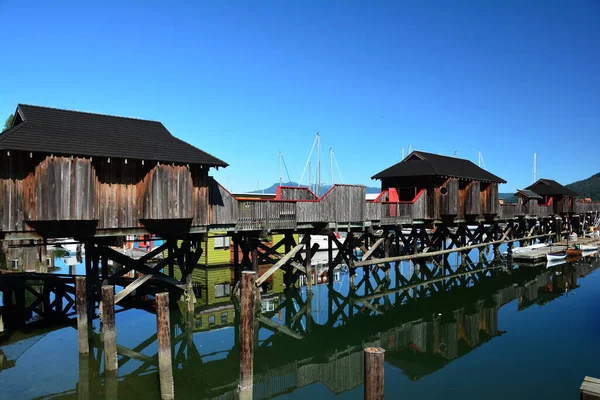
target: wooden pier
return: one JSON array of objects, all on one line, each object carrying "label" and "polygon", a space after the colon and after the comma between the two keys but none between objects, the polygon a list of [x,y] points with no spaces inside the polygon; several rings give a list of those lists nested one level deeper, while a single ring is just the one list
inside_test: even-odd
[{"label": "wooden pier", "polygon": [[[480,249],[480,260],[489,248],[498,259],[500,245],[559,242],[573,231],[581,235],[597,223],[600,204],[576,202],[576,194],[551,179],[542,179],[518,193],[518,204],[502,204],[498,198],[498,185],[506,181],[466,160],[415,151],[398,163],[372,177],[381,181],[381,194],[373,201],[365,200],[365,185],[335,185],[320,198],[306,188],[279,187],[275,199],[238,198],[208,175],[211,168],[227,167],[227,163],[172,136],[160,122],[149,121],[19,104],[11,127],[0,135],[0,262],[5,270],[21,271],[31,264],[45,264],[47,243],[66,237],[84,246],[88,318],[95,317],[104,284],[118,287],[111,304],[147,306],[146,295],[167,291],[172,304],[185,293],[190,312],[194,303],[192,273],[202,256],[206,234],[217,232],[232,239],[236,282],[240,281],[243,270],[258,272],[261,264],[272,265],[254,282],[261,287],[276,270],[284,271],[284,284],[289,288],[297,285],[301,276],[312,277],[311,258],[320,246],[311,242],[311,235],[320,234],[328,237],[328,281],[332,283],[334,270],[343,264],[348,268],[352,287],[358,267],[373,272],[388,270],[403,259],[429,259],[442,263],[447,254],[459,252],[464,266],[470,265],[469,250]],[[75,304],[74,278],[1,273],[0,284],[4,301],[1,312],[7,315],[11,327],[27,321],[33,315],[68,314]],[[128,235],[155,235],[163,244],[143,255],[116,250]],[[266,246],[262,240],[279,233],[279,242]],[[26,291],[36,297],[29,306],[23,305]],[[44,280],[43,291],[36,290],[30,282]]]}]

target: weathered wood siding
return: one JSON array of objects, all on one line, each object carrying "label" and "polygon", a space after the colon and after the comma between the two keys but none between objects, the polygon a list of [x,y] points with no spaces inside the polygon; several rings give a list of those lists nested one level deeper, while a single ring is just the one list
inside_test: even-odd
[{"label": "weathered wood siding", "polygon": [[314,193],[307,188],[297,187],[278,187],[278,193],[279,195],[278,200],[317,200],[318,198]]},{"label": "weathered wood siding", "polygon": [[381,220],[382,216],[382,204],[379,202],[367,202],[365,206],[365,219],[368,221],[377,221]]},{"label": "weathered wood siding", "polygon": [[214,225],[234,225],[238,222],[239,216],[239,205],[237,199],[214,179],[210,176],[209,181],[209,201],[210,215],[209,224]]},{"label": "weathered wood siding", "polygon": [[574,202],[574,212],[579,213],[589,212],[600,211],[600,202]]},{"label": "weathered wood siding", "polygon": [[[458,179],[453,178],[449,178],[439,189],[440,197],[440,203],[441,215],[453,216],[457,216],[462,217],[462,210],[459,210],[459,183]],[[447,194],[442,194],[444,187],[447,191]]]},{"label": "weathered wood siding", "polygon": [[499,206],[498,183],[488,183],[486,184],[481,184],[480,196],[481,202],[481,214],[488,215],[497,215],[499,212]]},{"label": "weathered wood siding", "polygon": [[360,222],[364,221],[366,205],[365,197],[366,193],[366,187],[361,185],[335,185],[332,189],[325,194],[319,201],[300,202],[296,203],[296,213],[299,223],[322,222],[337,222],[341,223],[354,222]]},{"label": "weathered wood siding", "polygon": [[465,199],[464,206],[464,214],[471,216],[477,216],[481,214],[481,190],[479,181],[470,181],[464,190],[464,195]]},{"label": "weathered wood siding", "polygon": [[239,218],[236,224],[236,229],[243,230],[260,230],[283,229],[293,229],[297,227],[296,216],[296,203],[287,201],[286,202],[276,201],[252,200],[246,200],[244,201],[238,201],[239,207]]},{"label": "weathered wood siding", "polygon": [[20,231],[29,229],[23,221],[98,220],[97,229],[122,228],[135,228],[140,226],[138,219],[160,219],[193,218],[193,225],[208,225],[208,208],[207,169],[198,168],[193,174],[189,166],[160,164],[144,165],[139,161],[117,159],[49,156],[37,158],[18,152],[1,157],[0,164],[0,231]]}]

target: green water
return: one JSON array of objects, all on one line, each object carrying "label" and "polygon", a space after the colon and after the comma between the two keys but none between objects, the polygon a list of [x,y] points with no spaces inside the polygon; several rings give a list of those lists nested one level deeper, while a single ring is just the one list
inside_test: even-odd
[{"label": "green water", "polygon": [[[360,271],[354,281],[358,289],[351,289],[348,275],[342,271],[333,286],[314,286],[310,313],[306,313],[306,288],[272,295],[262,301],[263,317],[284,328],[276,330],[260,323],[255,352],[254,399],[277,398],[287,399],[324,398],[360,399],[363,395],[362,376],[362,347],[373,345],[385,348],[385,394],[388,399],[484,398],[489,399],[557,399],[578,398],[578,389],[585,375],[600,377],[600,323],[598,317],[600,305],[600,262],[595,254],[572,263],[553,266],[481,265],[478,274],[456,266],[446,273],[456,279],[439,279],[426,287],[415,285],[411,290],[397,291],[401,275],[410,278],[415,269],[409,262],[390,269],[387,277],[382,270],[366,279]],[[89,390],[89,398],[159,398],[159,383],[156,364],[155,316],[145,311],[129,310],[116,315],[117,340],[121,354],[118,381],[105,384],[100,337],[95,337],[90,360],[80,360],[77,351],[77,331],[72,327],[25,330],[4,335],[0,344],[0,399],[83,398]],[[239,351],[234,304],[198,307],[193,320],[175,313],[171,317],[176,399],[237,399],[237,378],[239,374]]]}]

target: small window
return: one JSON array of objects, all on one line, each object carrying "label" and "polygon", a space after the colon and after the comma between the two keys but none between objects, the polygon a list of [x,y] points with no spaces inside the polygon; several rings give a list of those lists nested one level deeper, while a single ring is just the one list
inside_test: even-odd
[{"label": "small window", "polygon": [[214,249],[229,249],[230,245],[230,237],[215,237],[214,240]]},{"label": "small window", "polygon": [[202,327],[202,317],[198,318],[195,319],[195,324],[196,328]]},{"label": "small window", "polygon": [[440,194],[445,196],[446,194],[447,196],[448,191],[449,190],[445,187],[442,187],[440,190]]},{"label": "small window", "polygon": [[222,283],[220,284],[215,284],[215,297],[217,298],[230,296],[230,284],[228,283]]},{"label": "small window", "polygon": [[208,318],[208,322],[209,326],[215,325],[215,316],[213,315],[209,315]]},{"label": "small window", "polygon": [[275,302],[271,300],[266,300],[261,303],[261,311],[264,312],[271,312],[275,310]]},{"label": "small window", "polygon": [[221,315],[221,324],[227,324],[228,322],[228,313],[226,312],[222,312]]}]

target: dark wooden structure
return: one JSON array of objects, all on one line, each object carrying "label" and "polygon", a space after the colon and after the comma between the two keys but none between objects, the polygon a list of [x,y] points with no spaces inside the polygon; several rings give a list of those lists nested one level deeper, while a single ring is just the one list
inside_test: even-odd
[{"label": "dark wooden structure", "polygon": [[542,199],[538,199],[538,204],[552,205],[552,213],[555,215],[568,215],[576,212],[575,200],[578,195],[577,193],[553,180],[549,179],[541,179],[524,189],[530,191],[538,195]]},{"label": "dark wooden structure", "polygon": [[[88,304],[91,318],[100,294],[100,282],[125,287],[115,295],[115,304],[130,294],[141,295],[140,287],[152,286],[146,293],[168,290],[176,296],[186,290],[192,294],[190,274],[203,253],[199,243],[211,230],[233,237],[237,281],[243,269],[256,269],[259,263],[272,263],[265,276],[256,278],[259,286],[278,268],[284,269],[286,286],[293,286],[302,274],[311,273],[311,255],[319,248],[309,240],[312,234],[325,234],[328,238],[329,282],[336,266],[347,264],[353,277],[356,268],[394,262],[394,257],[424,257],[424,253],[466,252],[471,248],[497,247],[507,242],[557,239],[571,227],[570,221],[559,219],[565,208],[579,214],[576,227],[581,230],[590,225],[600,207],[599,203],[574,203],[571,194],[542,193],[539,184],[533,192],[552,197],[554,208],[532,201],[515,205],[499,205],[498,184],[506,181],[466,160],[416,151],[400,162],[372,177],[382,181],[382,194],[374,201],[365,201],[366,187],[361,185],[335,185],[320,198],[306,188],[281,187],[274,198],[236,197],[209,176],[209,169],[228,166],[224,162],[172,136],[160,122],[24,105],[18,105],[12,127],[0,134],[0,240],[5,260],[37,258],[42,261],[42,251],[36,253],[36,244],[42,248],[48,239],[69,237],[85,245]],[[165,243],[137,261],[110,248],[127,234],[154,234]],[[268,248],[261,246],[260,238],[272,232],[281,233],[284,239]],[[109,260],[123,267],[115,272],[108,269]],[[304,234],[300,243],[293,238],[294,233]],[[134,275],[133,281],[123,279],[128,272]],[[276,248],[285,248],[285,255],[276,254]],[[347,232],[344,238],[334,235],[338,231]],[[166,256],[160,261],[153,260],[159,253]],[[174,267],[182,271],[175,280]],[[357,248],[362,250],[362,257],[353,253]],[[24,249],[17,245],[33,246]]]},{"label": "dark wooden structure", "polygon": [[446,221],[463,220],[471,221],[482,218],[493,219],[498,213],[498,184],[507,182],[483,169],[468,160],[417,151],[413,151],[402,161],[376,174],[371,178],[381,180],[382,191],[387,193],[385,201],[391,202],[410,203],[414,204],[424,197],[422,203],[424,220],[442,220]]}]

